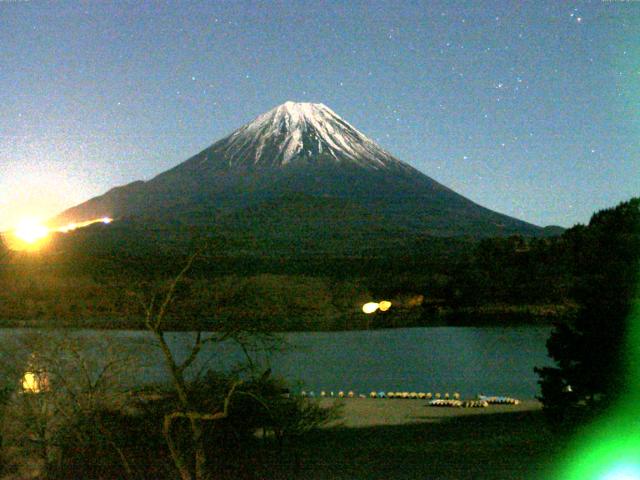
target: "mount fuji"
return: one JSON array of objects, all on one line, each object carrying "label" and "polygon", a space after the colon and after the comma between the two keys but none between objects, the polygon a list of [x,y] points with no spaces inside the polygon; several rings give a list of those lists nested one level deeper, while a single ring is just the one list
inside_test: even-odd
[{"label": "mount fuji", "polygon": [[184,162],[148,181],[139,181],[119,187],[63,212],[51,222],[59,225],[108,216],[137,224],[196,227],[259,237],[283,238],[292,244],[308,238],[341,238],[347,241],[354,236],[368,240],[388,236],[470,236],[479,237],[518,234],[536,236],[545,234],[543,228],[487,209],[444,186],[390,154],[323,104],[287,102],[263,114]]}]

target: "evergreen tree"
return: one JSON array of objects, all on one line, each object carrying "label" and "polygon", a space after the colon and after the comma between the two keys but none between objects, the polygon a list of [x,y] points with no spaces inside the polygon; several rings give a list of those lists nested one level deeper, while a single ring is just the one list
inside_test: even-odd
[{"label": "evergreen tree", "polygon": [[561,422],[579,422],[601,412],[627,391],[625,345],[629,314],[634,303],[638,301],[636,291],[640,262],[640,198],[635,198],[616,207],[595,213],[587,226],[577,226],[564,233],[562,240],[576,279],[574,296],[580,307],[574,319],[556,326],[547,343],[549,355],[556,363],[555,367],[537,368],[545,411],[555,420]]}]

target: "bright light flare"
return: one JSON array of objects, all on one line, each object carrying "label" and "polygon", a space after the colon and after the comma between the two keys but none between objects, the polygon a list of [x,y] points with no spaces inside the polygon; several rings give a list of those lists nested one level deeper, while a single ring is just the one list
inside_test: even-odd
[{"label": "bright light flare", "polygon": [[14,231],[14,235],[19,239],[24,242],[32,245],[47,237],[49,234],[49,229],[45,226],[35,219],[25,219],[19,223]]},{"label": "bright light flare", "polygon": [[601,480],[640,480],[640,465],[636,464],[623,464],[615,467],[611,470],[605,473]]},{"label": "bright light flare", "polygon": [[13,230],[0,234],[1,239],[10,250],[17,251],[37,251],[44,247],[50,238],[50,230],[38,220],[30,218],[22,220],[18,224]]},{"label": "bright light flare", "polygon": [[2,234],[2,238],[9,249],[16,251],[33,251],[40,250],[49,240],[52,233],[68,233],[97,223],[108,224],[112,223],[113,219],[109,217],[101,217],[101,218],[80,222],[72,222],[59,228],[49,228],[36,219],[25,219],[19,222],[17,226],[12,230]]},{"label": "bright light flare", "polygon": [[62,233],[66,233],[98,223],[109,224],[113,222],[113,219],[109,217],[101,217],[103,218],[96,219],[80,222],[72,222],[66,225],[52,230],[52,231]]}]

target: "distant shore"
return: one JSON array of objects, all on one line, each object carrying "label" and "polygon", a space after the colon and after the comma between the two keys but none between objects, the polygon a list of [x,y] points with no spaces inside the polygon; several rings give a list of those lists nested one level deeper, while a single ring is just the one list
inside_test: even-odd
[{"label": "distant shore", "polygon": [[[510,327],[533,326],[552,326],[567,315],[533,314],[525,308],[522,312],[510,311],[501,313],[493,309],[471,309],[447,312],[427,319],[399,320],[384,322],[373,322],[367,324],[347,318],[329,327],[323,324],[305,323],[308,328],[297,328],[296,324],[275,319],[272,324],[264,326],[270,331],[279,333],[294,332],[332,332],[366,330],[381,330],[405,328],[456,327]],[[80,320],[76,318],[0,318],[0,328],[69,329],[124,330],[146,330],[143,317],[97,317]],[[166,331],[183,331],[208,330],[207,322],[183,320],[178,321],[168,320],[166,327]],[[288,326],[284,330],[280,330],[279,324]]]}]

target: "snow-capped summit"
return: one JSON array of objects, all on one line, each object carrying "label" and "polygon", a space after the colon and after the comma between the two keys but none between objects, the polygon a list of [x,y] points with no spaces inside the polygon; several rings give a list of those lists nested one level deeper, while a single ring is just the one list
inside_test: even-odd
[{"label": "snow-capped summit", "polygon": [[225,154],[229,165],[252,163],[264,166],[284,166],[299,159],[333,160],[339,162],[352,162],[362,167],[376,169],[385,168],[391,164],[397,166],[404,165],[322,103],[300,103],[287,101],[247,123],[219,143],[220,151]]}]

